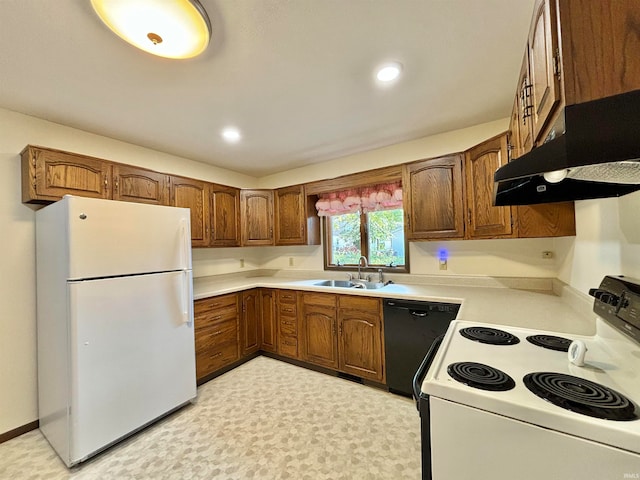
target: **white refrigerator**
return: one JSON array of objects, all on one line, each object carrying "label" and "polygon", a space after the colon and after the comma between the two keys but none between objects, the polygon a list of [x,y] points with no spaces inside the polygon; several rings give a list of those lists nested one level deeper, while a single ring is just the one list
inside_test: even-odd
[{"label": "white refrigerator", "polygon": [[189,209],[66,196],[63,199],[36,212],[38,385],[40,430],[68,467],[83,461],[121,439],[196,398],[192,275]]}]

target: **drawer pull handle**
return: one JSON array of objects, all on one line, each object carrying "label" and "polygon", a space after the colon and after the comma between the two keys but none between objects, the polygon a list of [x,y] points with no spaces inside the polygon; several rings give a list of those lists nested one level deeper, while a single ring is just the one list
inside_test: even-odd
[{"label": "drawer pull handle", "polygon": [[219,352],[211,356],[212,359],[215,358],[222,356],[222,352]]},{"label": "drawer pull handle", "polygon": [[294,325],[294,322],[287,321],[283,321],[283,324],[286,325]]},{"label": "drawer pull handle", "polygon": [[292,312],[295,311],[291,308],[283,308],[282,311],[287,312]]},{"label": "drawer pull handle", "polygon": [[219,335],[223,333],[223,331],[222,330],[218,330],[218,331],[213,332],[213,335]]},{"label": "drawer pull handle", "polygon": [[284,340],[284,344],[288,346],[296,346],[296,344],[291,342],[285,341]]}]

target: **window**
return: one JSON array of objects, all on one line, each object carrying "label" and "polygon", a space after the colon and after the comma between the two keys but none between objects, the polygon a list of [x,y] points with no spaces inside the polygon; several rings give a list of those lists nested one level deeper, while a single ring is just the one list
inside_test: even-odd
[{"label": "window", "polygon": [[400,267],[399,271],[405,270],[407,264],[405,254],[404,219],[403,210],[399,208],[390,210],[375,211],[366,213],[349,213],[325,217],[325,262],[327,268],[353,265],[357,265],[361,256],[367,258],[369,266],[388,267]]},{"label": "window", "polygon": [[408,272],[407,246],[404,235],[404,215],[402,205],[403,198],[401,181],[397,180],[391,182],[352,188],[346,190],[321,193],[315,205],[319,216],[323,218],[324,232],[324,257],[325,269],[334,269],[358,265],[361,256],[365,257],[370,266],[404,272]]}]

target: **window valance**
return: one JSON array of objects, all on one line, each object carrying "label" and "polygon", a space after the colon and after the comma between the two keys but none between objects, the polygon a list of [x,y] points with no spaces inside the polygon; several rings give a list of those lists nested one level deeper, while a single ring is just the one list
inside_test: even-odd
[{"label": "window valance", "polygon": [[387,210],[402,208],[402,185],[400,181],[345,190],[337,192],[327,193],[320,194],[319,199],[315,205],[319,216],[329,216],[360,212],[365,213],[374,211]]}]

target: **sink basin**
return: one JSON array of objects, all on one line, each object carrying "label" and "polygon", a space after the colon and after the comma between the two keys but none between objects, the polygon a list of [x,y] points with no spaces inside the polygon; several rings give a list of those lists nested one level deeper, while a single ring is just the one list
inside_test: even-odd
[{"label": "sink basin", "polygon": [[314,283],[314,285],[319,286],[339,287],[346,288],[351,288],[355,285],[350,281],[346,280],[323,280],[325,281],[321,281]]},{"label": "sink basin", "polygon": [[385,285],[384,283],[376,282],[369,282],[361,280],[356,280],[352,281],[346,280],[324,280],[313,283],[314,285],[319,286],[335,287],[348,288],[371,289],[378,289],[384,287]]}]

